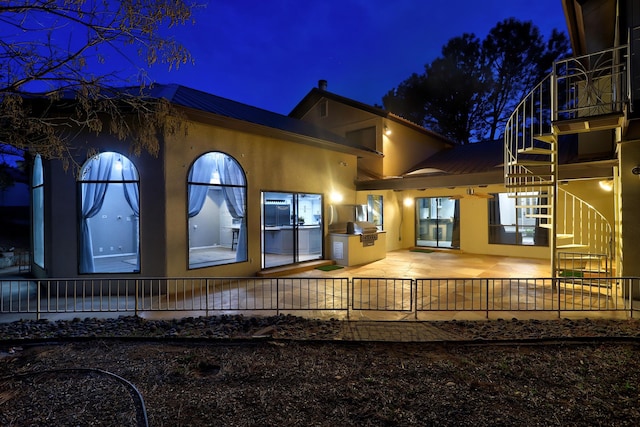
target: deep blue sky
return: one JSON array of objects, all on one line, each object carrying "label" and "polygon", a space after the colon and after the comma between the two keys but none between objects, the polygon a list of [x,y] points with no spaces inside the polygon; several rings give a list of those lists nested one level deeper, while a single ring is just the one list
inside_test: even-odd
[{"label": "deep blue sky", "polygon": [[195,24],[175,29],[176,38],[188,47],[195,59],[195,65],[184,65],[168,73],[160,64],[149,69],[151,78],[158,83],[177,83],[286,115],[320,79],[327,79],[329,91],[369,104],[381,103],[382,95],[415,72],[422,72],[425,65],[438,56],[443,45],[451,38],[470,32],[481,38],[498,22],[510,17],[524,21],[529,20],[539,27],[546,41],[554,27],[566,32],[561,0],[330,0],[315,1],[284,0],[211,0],[207,6],[195,11]]}]

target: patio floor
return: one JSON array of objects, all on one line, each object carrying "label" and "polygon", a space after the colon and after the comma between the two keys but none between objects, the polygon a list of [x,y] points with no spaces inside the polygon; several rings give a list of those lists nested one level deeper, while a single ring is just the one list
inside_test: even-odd
[{"label": "patio floor", "polygon": [[314,269],[303,272],[296,272],[288,275],[285,270],[281,275],[289,277],[315,277],[321,274],[326,274],[332,277],[356,277],[417,278],[518,278],[551,277],[550,268],[550,262],[546,260],[529,258],[517,258],[487,255],[468,254],[453,250],[436,250],[429,252],[414,252],[405,249],[388,252],[385,259],[358,266],[347,266],[341,269],[325,272]]},{"label": "patio floor", "polygon": [[[551,278],[548,260],[471,254],[467,254],[456,251],[411,251],[406,249],[389,252],[384,259],[363,265],[323,271],[310,266],[308,270],[300,271],[300,265],[283,268],[276,272],[278,277],[294,278],[365,278],[426,279],[463,279],[463,287],[448,287],[446,280],[442,285],[431,281],[424,286],[435,286],[429,289],[428,298],[417,302],[423,310],[418,313],[405,311],[349,310],[349,320],[425,320],[449,320],[453,319],[478,320],[489,318],[556,319],[560,313],[550,310],[518,311],[516,307],[522,307],[522,298],[526,298],[525,305],[545,300],[544,307],[553,296],[549,286],[543,286],[543,281],[535,282],[533,286],[525,281],[512,280],[491,289],[492,295],[500,294],[501,311],[491,311],[487,313],[480,309],[474,311],[453,309],[449,306],[436,310],[429,310],[427,306],[434,299],[454,301],[464,292],[463,300],[470,301],[473,307],[481,299],[477,296],[478,282],[464,279],[514,279]],[[229,301],[227,307],[252,306],[255,302],[270,299],[264,295],[266,289],[240,286],[231,290],[191,296],[186,298],[173,295],[183,307],[195,307],[202,303],[203,298],[209,301],[209,307],[213,308],[222,301]],[[596,311],[589,310],[569,311],[562,310],[561,317],[574,318],[596,317],[611,318],[626,318],[628,312]],[[203,315],[202,311],[147,311],[143,309],[142,316],[150,319],[171,318]],[[284,313],[316,318],[343,318],[348,314],[344,311],[317,310],[283,311]],[[313,294],[301,286],[285,290],[284,300],[301,301]],[[583,288],[574,294],[563,292],[563,304],[576,304],[584,308],[585,293]],[[622,304],[618,299],[605,296],[596,301],[599,307]],[[73,313],[58,313],[46,315],[50,320],[78,315]],[[320,298],[346,297],[341,289],[334,293],[324,293]],[[242,310],[243,315],[266,315],[273,314],[261,311]],[[354,294],[354,298],[366,299],[370,295]],[[403,306],[413,306],[407,301],[400,301]],[[593,304],[593,299],[587,295],[588,304]],[[223,313],[232,314],[238,311],[230,310]],[[406,293],[402,293],[400,299],[404,300]],[[96,314],[84,313],[92,316]]]}]

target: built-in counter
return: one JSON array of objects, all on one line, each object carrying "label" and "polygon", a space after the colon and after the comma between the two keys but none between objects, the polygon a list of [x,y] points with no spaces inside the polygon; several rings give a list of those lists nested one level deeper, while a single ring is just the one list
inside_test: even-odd
[{"label": "built-in counter", "polygon": [[331,259],[335,261],[339,265],[348,266],[352,266],[364,264],[386,258],[386,232],[380,231],[371,235],[330,233],[330,240]]},{"label": "built-in counter", "polygon": [[[268,226],[264,228],[264,253],[290,255],[294,253],[294,226]],[[297,225],[298,241],[298,254],[319,254],[322,250],[322,234],[320,225]]]}]

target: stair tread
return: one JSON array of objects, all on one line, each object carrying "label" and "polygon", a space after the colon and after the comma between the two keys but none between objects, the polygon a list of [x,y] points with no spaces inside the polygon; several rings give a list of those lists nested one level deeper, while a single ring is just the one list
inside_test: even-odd
[{"label": "stair tread", "polygon": [[516,199],[527,198],[538,197],[538,198],[542,197],[546,197],[549,196],[545,193],[537,194],[521,194],[523,193],[517,194],[513,193],[509,193],[507,197],[508,198],[512,198]]},{"label": "stair tread", "polygon": [[509,166],[552,166],[553,162],[537,160],[516,160],[508,163]]},{"label": "stair tread", "polygon": [[541,134],[533,135],[534,139],[542,142],[549,143],[551,144],[555,142],[555,136],[551,133],[544,133],[546,134]]},{"label": "stair tread", "polygon": [[563,253],[561,254],[565,256],[559,257],[559,260],[591,260],[606,259],[606,256],[603,255],[601,256],[584,254],[580,253],[576,253],[575,256],[567,256],[565,255],[570,255],[572,253]]},{"label": "stair tread", "polygon": [[535,154],[550,155],[555,153],[555,150],[550,149],[546,148],[534,147],[526,147],[528,148],[518,149],[518,153],[523,154]]},{"label": "stair tread", "polygon": [[569,238],[573,238],[574,236],[574,234],[560,233],[556,233],[556,237],[559,238],[564,239]]},{"label": "stair tread", "polygon": [[551,177],[554,175],[551,173],[544,174],[538,173],[535,174],[531,173],[507,173],[505,176],[508,178],[523,178],[536,176],[537,177]]},{"label": "stair tread", "polygon": [[556,247],[557,249],[574,248],[585,248],[589,245],[573,243],[575,244],[559,245]]},{"label": "stair tread", "polygon": [[523,184],[506,184],[505,187],[508,188],[520,188],[541,187],[546,187],[555,185],[556,184],[552,181],[544,181],[534,184],[529,184],[531,183]]}]

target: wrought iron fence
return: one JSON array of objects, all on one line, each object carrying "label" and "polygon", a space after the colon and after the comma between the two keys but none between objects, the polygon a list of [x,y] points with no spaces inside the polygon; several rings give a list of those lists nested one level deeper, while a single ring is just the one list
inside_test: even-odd
[{"label": "wrought iron fence", "polygon": [[412,279],[382,278],[353,278],[351,282],[352,300],[351,309],[356,310],[397,311],[413,311],[414,290]]},{"label": "wrought iron fence", "polygon": [[457,311],[496,312],[557,312],[559,317],[562,312],[623,311],[633,317],[633,295],[639,296],[640,278],[596,277],[592,278],[576,277],[560,277],[558,278],[480,278],[458,279],[416,279],[416,292],[417,296],[416,313],[424,311]]},{"label": "wrought iron fence", "polygon": [[554,278],[336,278],[156,278],[53,279],[33,280],[22,279],[0,280],[0,321],[15,317],[33,316],[39,319],[58,314],[89,313],[119,313],[140,315],[145,312],[180,312],[204,315],[247,312],[312,312],[314,316],[341,314],[349,318],[351,313],[365,311],[414,313],[417,320],[419,313],[452,312],[484,312],[488,318],[490,312],[556,312],[558,316],[566,312],[625,312],[630,318],[634,315],[633,296],[640,297],[640,278],[567,276]]}]

